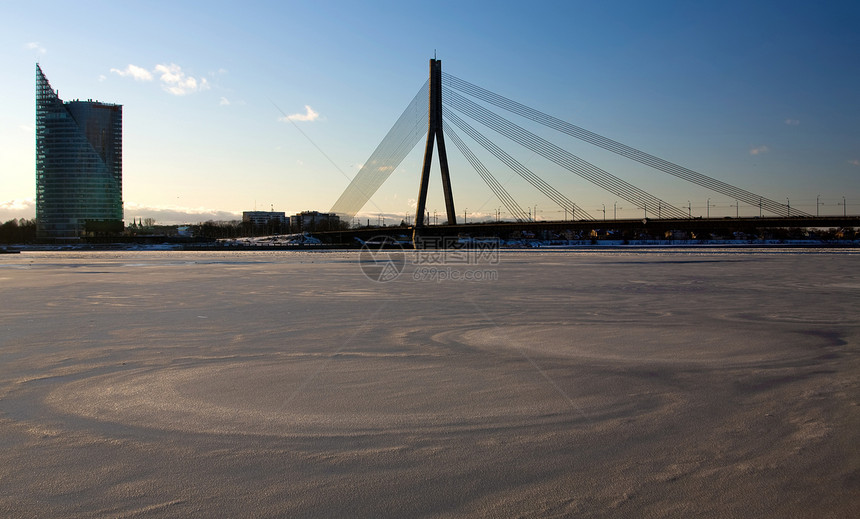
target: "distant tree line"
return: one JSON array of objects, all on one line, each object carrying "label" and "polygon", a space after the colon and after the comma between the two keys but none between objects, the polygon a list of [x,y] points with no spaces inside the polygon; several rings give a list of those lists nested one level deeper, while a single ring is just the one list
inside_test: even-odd
[{"label": "distant tree line", "polygon": [[289,223],[283,223],[273,220],[264,225],[255,225],[253,222],[233,221],[208,221],[190,226],[193,236],[205,238],[234,238],[296,233],[306,231],[310,232],[343,229],[348,229],[348,223],[340,222],[334,224],[327,222],[318,223],[313,229],[291,229]]},{"label": "distant tree line", "polygon": [[22,219],[14,219],[7,221],[0,226],[0,243],[7,244],[27,244],[36,242],[36,219]]}]

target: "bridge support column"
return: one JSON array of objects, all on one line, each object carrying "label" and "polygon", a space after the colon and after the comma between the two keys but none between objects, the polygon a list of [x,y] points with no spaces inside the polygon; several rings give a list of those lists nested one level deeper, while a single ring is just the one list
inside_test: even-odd
[{"label": "bridge support column", "polygon": [[425,225],[424,220],[426,208],[426,201],[429,184],[430,171],[432,160],[434,141],[437,145],[442,179],[442,183],[447,215],[448,225],[456,225],[456,214],[451,187],[447,157],[443,132],[442,111],[442,97],[441,60],[430,59],[429,105],[428,131],[418,197],[415,222],[413,229],[413,243],[416,248],[420,248],[420,238],[421,230]]}]

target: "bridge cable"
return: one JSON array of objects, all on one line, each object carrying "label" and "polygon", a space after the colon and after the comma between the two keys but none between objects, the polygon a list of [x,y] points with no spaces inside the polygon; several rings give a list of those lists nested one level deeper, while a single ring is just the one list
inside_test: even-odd
[{"label": "bridge cable", "polygon": [[587,180],[645,210],[649,208],[656,209],[661,218],[664,208],[669,217],[687,219],[688,215],[683,211],[576,156],[468,99],[448,89],[443,92],[443,101],[451,107],[476,120],[486,126]]},{"label": "bridge cable", "polygon": [[[426,132],[426,122],[427,110],[419,111],[427,103],[420,103],[421,98],[426,96],[426,88],[422,88],[386,136],[356,176],[353,181],[335,205],[333,211],[352,216],[365,205],[370,198],[393,172],[405,156],[411,151]],[[414,119],[408,116],[413,115]]]},{"label": "bridge cable", "polygon": [[443,130],[448,137],[455,145],[469,162],[499,200],[508,210],[511,215],[519,222],[523,222],[528,220],[526,213],[511,196],[508,192],[481,162],[454,131],[449,127],[443,124]]},{"label": "bridge cable", "polygon": [[753,206],[758,206],[775,214],[787,216],[795,215],[812,216],[798,209],[790,209],[786,205],[726,183],[605,137],[526,106],[449,74],[443,72],[443,79],[449,87],[526,118],[612,152],[682,179],[744,202]]},{"label": "bridge cable", "polygon": [[[671,213],[671,205],[635,187],[531,133],[508,120],[494,113],[455,93],[449,93],[450,98],[460,97],[459,101],[465,102],[467,106],[457,106],[461,110],[467,110],[464,113],[520,144],[534,151],[603,188],[647,210],[649,202],[651,207],[657,206],[661,212],[664,204]],[[681,211],[676,209],[678,215],[682,215]]]},{"label": "bridge cable", "polygon": [[473,127],[454,114],[451,110],[444,112],[444,117],[470,136],[474,140],[521,177],[563,209],[570,212],[572,219],[576,219],[576,215],[580,213],[580,219],[594,220],[595,219],[583,209],[547,183],[525,166],[504,151]]},{"label": "bridge cable", "polygon": [[429,94],[429,80],[419,90],[398,119],[332,207],[331,212],[337,213],[344,217],[351,219],[370,199],[426,134],[429,108],[427,101]]}]

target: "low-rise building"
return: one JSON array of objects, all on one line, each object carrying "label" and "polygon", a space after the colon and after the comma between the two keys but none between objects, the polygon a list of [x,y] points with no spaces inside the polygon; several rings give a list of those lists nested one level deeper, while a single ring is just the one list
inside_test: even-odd
[{"label": "low-rise building", "polygon": [[340,225],[340,217],[335,213],[321,213],[317,211],[305,211],[290,217],[290,228],[291,232],[321,231],[338,229]]},{"label": "low-rise building", "polygon": [[287,223],[287,218],[285,212],[263,211],[244,211],[242,219],[243,223],[249,223],[255,226],[267,226],[271,224],[277,224],[285,227]]}]

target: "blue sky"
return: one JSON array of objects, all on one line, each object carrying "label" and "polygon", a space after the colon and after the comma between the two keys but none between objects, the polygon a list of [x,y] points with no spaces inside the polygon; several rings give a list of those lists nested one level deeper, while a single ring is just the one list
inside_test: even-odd
[{"label": "blue sky", "polygon": [[[36,60],[63,100],[90,98],[124,105],[124,195],[126,219],[149,216],[167,224],[233,218],[244,209],[328,210],[427,78],[428,62],[435,50],[446,72],[588,129],[738,186],[813,213],[818,197],[822,214],[842,214],[844,196],[850,213],[860,214],[860,5],[850,2],[503,2],[436,2],[431,12],[426,2],[187,2],[177,1],[0,2],[0,68],[5,72],[0,87],[0,219],[34,216],[34,72]],[[733,207],[734,201],[564,136],[555,141],[574,153],[677,206],[705,215],[708,197],[711,215],[758,214],[758,207]],[[595,217],[619,207],[619,217],[642,216],[639,209],[521,150],[518,157]],[[365,208],[365,217],[403,218],[415,204],[423,145],[419,145]],[[455,150],[451,150],[452,181],[458,212],[472,219],[494,214],[500,204]],[[536,207],[539,219],[561,218],[561,210],[507,170],[486,162],[523,207]],[[428,209],[443,212],[438,173],[434,172]],[[279,110],[308,118],[285,123]]]}]

